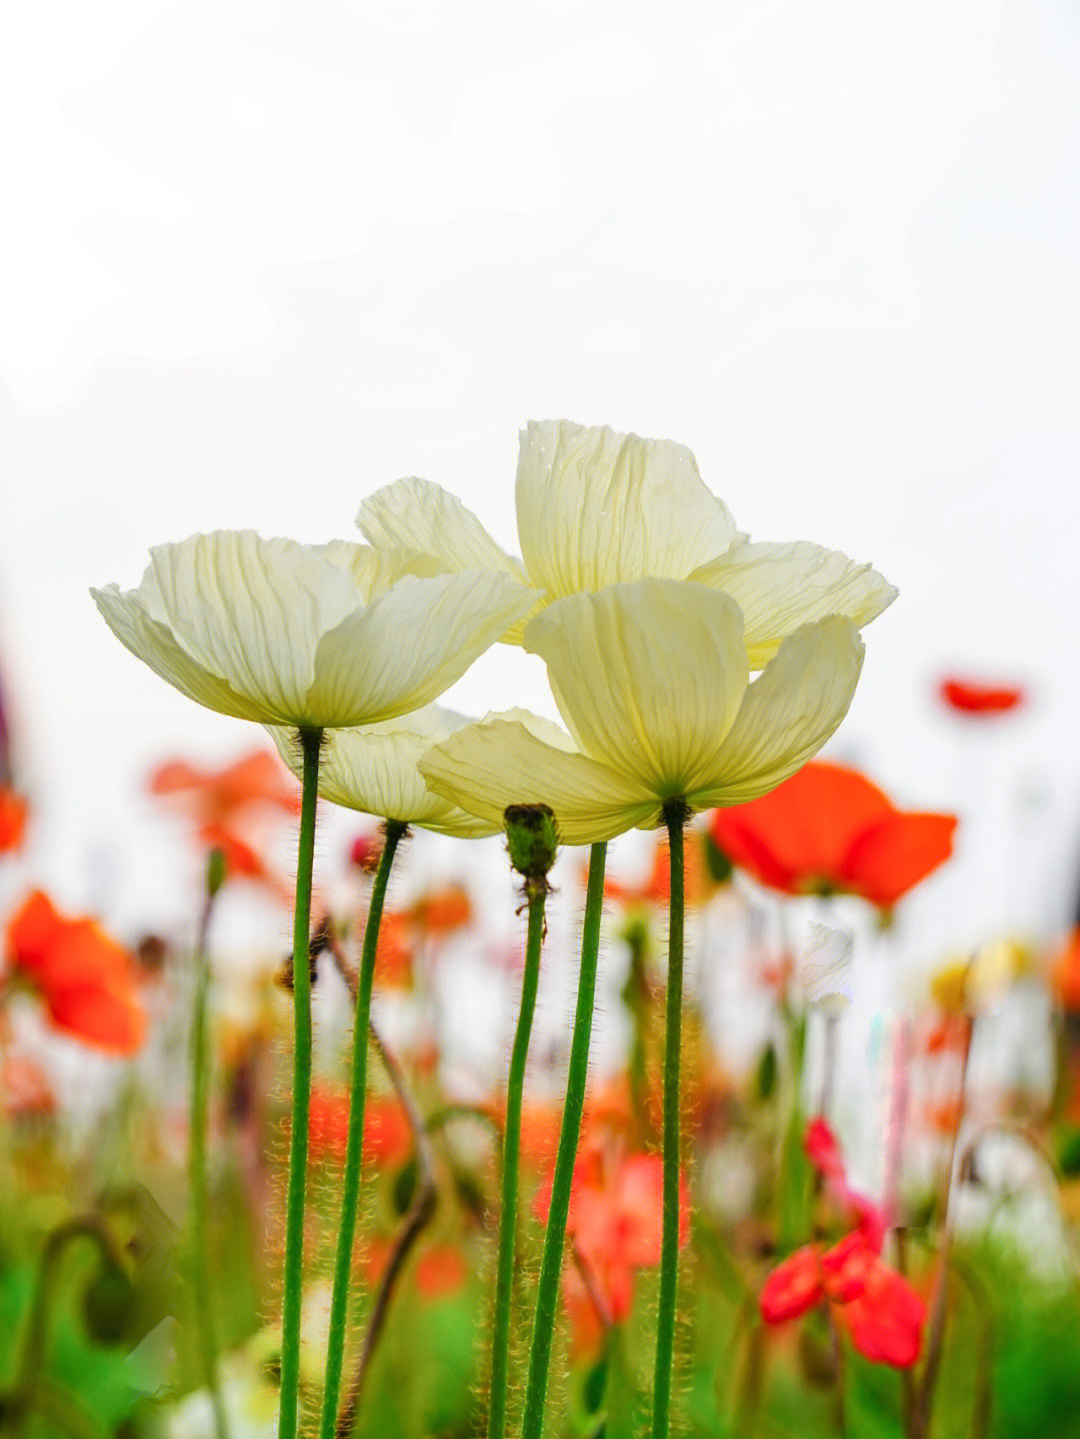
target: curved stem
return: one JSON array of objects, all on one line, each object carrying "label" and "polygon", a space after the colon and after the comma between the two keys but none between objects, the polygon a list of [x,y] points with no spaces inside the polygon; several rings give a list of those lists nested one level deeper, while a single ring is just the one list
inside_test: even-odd
[{"label": "curved stem", "polygon": [[312,1055],[310,944],[310,914],[319,757],[323,734],[321,729],[299,729],[303,760],[301,817],[299,835],[293,941],[294,1062],[283,1284],[280,1406],[278,1439],[295,1439],[298,1426],[300,1333],[303,1268],[303,1241]]},{"label": "curved stem", "polygon": [[487,1439],[505,1439],[512,1289],[516,1238],[520,1137],[524,1076],[538,985],[547,883],[543,878],[537,882],[527,881],[528,913],[528,931],[520,1008],[511,1057],[507,1090],[506,1118],[502,1149],[502,1174],[498,1253],[493,1326],[491,1375]]},{"label": "curved stem", "polygon": [[208,884],[196,945],[191,1047],[192,1080],[189,1149],[189,1173],[193,1290],[196,1311],[195,1322],[204,1381],[210,1397],[217,1439],[228,1439],[228,1425],[219,1381],[207,1241],[208,1182],[207,1173],[207,1134],[210,1082],[208,1019],[208,997],[210,981],[208,934],[216,890]]},{"label": "curved stem", "polygon": [[570,1197],[586,1084],[595,991],[607,843],[591,846],[578,990],[564,1112],[553,1180],[551,1202],[540,1271],[525,1400],[522,1439],[541,1439],[544,1420],[544,1409]]},{"label": "curved stem", "polygon": [[351,1062],[349,1119],[342,1185],[341,1217],[337,1245],[319,1439],[333,1439],[336,1428],[346,1330],[348,1298],[359,1199],[366,1090],[367,1049],[372,990],[380,926],[387,885],[396,850],[406,828],[402,822],[387,820],[385,826],[386,837],[375,878],[366,922],[357,987]]},{"label": "curved stem", "polygon": [[670,860],[670,908],[663,1102],[663,1183],[661,1265],[652,1429],[653,1439],[666,1439],[669,1433],[678,1268],[680,1148],[680,1073],[683,972],[684,887],[683,831],[686,819],[686,806],[680,799],[666,802],[664,812],[669,834]]}]

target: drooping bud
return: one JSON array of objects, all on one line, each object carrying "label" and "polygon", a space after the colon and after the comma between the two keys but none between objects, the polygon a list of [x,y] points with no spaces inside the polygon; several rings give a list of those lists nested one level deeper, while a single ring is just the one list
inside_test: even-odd
[{"label": "drooping bud", "polygon": [[509,805],[504,812],[511,865],[525,880],[527,885],[543,884],[554,862],[558,845],[558,832],[554,813],[546,804]]}]

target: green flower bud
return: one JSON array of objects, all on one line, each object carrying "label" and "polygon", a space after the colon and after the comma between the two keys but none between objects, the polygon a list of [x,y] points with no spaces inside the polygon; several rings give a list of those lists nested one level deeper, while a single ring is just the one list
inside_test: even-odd
[{"label": "green flower bud", "polygon": [[504,812],[511,865],[526,881],[534,884],[543,881],[554,863],[558,842],[558,831],[553,811],[546,805],[509,805]]}]

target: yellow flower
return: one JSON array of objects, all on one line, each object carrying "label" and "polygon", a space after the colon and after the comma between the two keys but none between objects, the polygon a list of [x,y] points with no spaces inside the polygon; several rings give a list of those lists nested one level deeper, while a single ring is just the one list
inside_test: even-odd
[{"label": "yellow flower", "polygon": [[741,803],[768,791],[794,772],[825,743],[847,712],[861,667],[864,646],[851,619],[836,615],[801,627],[781,643],[776,654],[752,683],[740,609],[730,597],[697,584],[648,578],[558,600],[528,623],[523,644],[546,661],[553,695],[569,731],[522,711],[492,717],[458,732],[426,752],[418,767],[432,790],[494,824],[509,803],[546,803],[554,810],[564,844],[585,844],[609,839],[632,827],[656,827],[666,800],[680,797],[693,809]]},{"label": "yellow flower", "polygon": [[[470,719],[435,705],[429,705],[401,717],[361,728],[329,731],[320,758],[318,793],[329,802],[383,818],[465,838],[488,836],[502,830],[503,824],[474,817],[427,788],[417,768],[418,760],[433,745],[471,723]],[[284,761],[297,776],[302,777],[302,756],[297,748],[295,730],[279,727],[267,727]]]},{"label": "yellow flower", "polygon": [[[437,485],[415,478],[400,480],[376,492],[362,503],[357,521],[368,543],[380,548],[405,548],[424,554],[446,572],[482,568],[505,574],[532,590],[535,608],[573,594],[649,577],[690,579],[731,595],[743,609],[750,667],[757,670],[775,653],[781,639],[805,623],[833,614],[846,614],[860,626],[872,620],[895,598],[896,590],[868,565],[857,565],[844,555],[809,543],[752,544],[738,531],[726,506],[702,483],[693,454],[682,445],[559,421],[531,422],[522,433],[516,485],[517,520],[522,562],[505,553],[461,502]],[[502,638],[520,643],[524,626],[516,625]]]},{"label": "yellow flower", "polygon": [[382,721],[428,703],[457,679],[471,662],[530,607],[528,599],[509,577],[491,572],[432,575],[432,563],[414,555],[386,553],[339,542],[314,547],[283,539],[263,539],[252,531],[202,534],[151,550],[151,562],[138,589],[122,593],[114,584],[91,592],[106,622],[125,646],[183,693],[213,710],[265,724],[307,728],[345,727]]}]

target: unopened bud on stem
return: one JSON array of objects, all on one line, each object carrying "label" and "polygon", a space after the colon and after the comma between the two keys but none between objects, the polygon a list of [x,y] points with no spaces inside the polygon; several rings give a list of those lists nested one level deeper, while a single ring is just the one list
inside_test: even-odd
[{"label": "unopened bud on stem", "polygon": [[546,877],[554,863],[558,844],[558,831],[553,811],[546,805],[509,805],[504,812],[511,865],[525,879],[527,887],[542,885],[546,888]]}]

